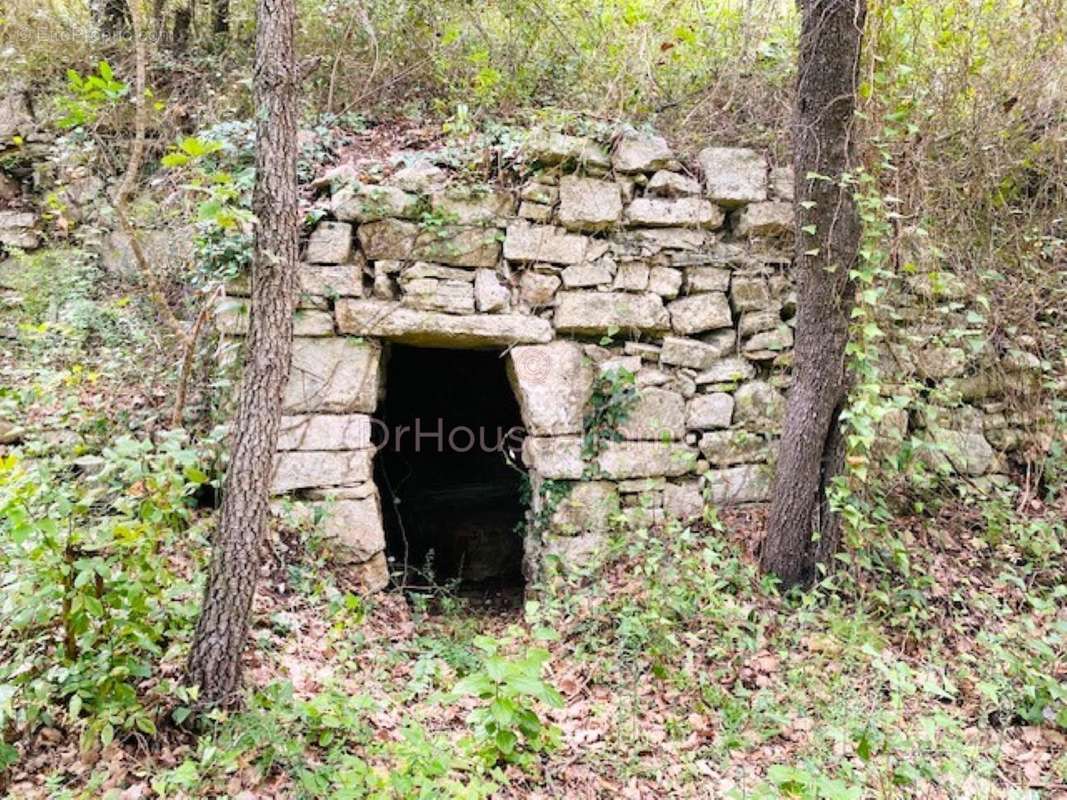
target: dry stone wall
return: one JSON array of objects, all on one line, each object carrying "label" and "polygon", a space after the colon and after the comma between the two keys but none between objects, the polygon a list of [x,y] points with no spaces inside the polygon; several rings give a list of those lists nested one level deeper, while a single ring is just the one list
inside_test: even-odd
[{"label": "dry stone wall", "polygon": [[[650,135],[623,135],[611,149],[590,139],[535,132],[526,149],[523,181],[515,186],[461,184],[429,161],[417,161],[376,185],[340,179],[331,186],[328,215],[311,232],[299,273],[302,290],[295,314],[296,339],[273,490],[309,510],[322,503],[326,532],[338,537],[373,589],[386,583],[381,499],[373,481],[370,419],[386,391],[381,377],[389,343],[446,348],[496,348],[506,352],[506,364],[528,434],[521,454],[537,488],[550,481],[567,487],[546,528],[527,544],[532,570],[544,550],[570,556],[591,551],[617,513],[643,524],[700,517],[706,500],[719,504],[765,501],[788,375],[795,305],[787,274],[792,223],[791,176],[752,150],[709,147],[688,170],[663,138]],[[621,369],[636,376],[637,404],[592,457],[583,444],[583,424],[597,376]],[[241,335],[248,329],[247,286],[235,285],[216,320],[223,333]]]}]

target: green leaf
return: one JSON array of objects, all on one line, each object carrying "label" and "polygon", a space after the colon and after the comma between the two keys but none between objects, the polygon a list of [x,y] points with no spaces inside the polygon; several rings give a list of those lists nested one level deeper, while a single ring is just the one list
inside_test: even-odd
[{"label": "green leaf", "polygon": [[513,751],[518,740],[516,734],[509,730],[498,730],[494,740],[497,748],[506,755],[510,755]]}]

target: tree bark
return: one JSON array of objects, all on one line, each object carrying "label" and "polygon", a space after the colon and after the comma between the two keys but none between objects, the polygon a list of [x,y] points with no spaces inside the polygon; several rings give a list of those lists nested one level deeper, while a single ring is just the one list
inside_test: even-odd
[{"label": "tree bark", "polygon": [[257,114],[256,179],[253,196],[256,227],[252,266],[252,310],[243,380],[234,426],[231,460],[225,481],[219,526],[214,538],[212,561],[188,666],[190,680],[201,688],[200,701],[205,705],[232,705],[239,697],[242,652],[246,642],[259,567],[262,533],[267,516],[271,475],[279,428],[282,397],[290,366],[295,266],[298,254],[298,210],[296,160],[298,73],[294,55],[295,0],[258,0],[254,81],[254,97]]},{"label": "tree bark", "polygon": [[844,441],[838,420],[849,388],[845,351],[856,288],[850,276],[858,256],[860,226],[851,185],[841,179],[855,167],[855,144],[852,137],[862,35],[866,16],[866,0],[798,0],[802,18],[794,124],[796,247],[794,270],[799,288],[793,384],[789,396],[777,466],[767,535],[761,550],[761,569],[776,574],[786,586],[810,583],[816,577],[817,565],[830,559],[840,542],[840,523],[829,507],[827,488],[844,463]]}]

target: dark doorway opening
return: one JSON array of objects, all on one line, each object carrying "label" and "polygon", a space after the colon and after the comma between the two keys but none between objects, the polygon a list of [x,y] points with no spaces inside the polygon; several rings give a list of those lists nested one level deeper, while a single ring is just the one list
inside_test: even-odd
[{"label": "dark doorway opening", "polygon": [[506,376],[504,360],[499,352],[432,349],[393,345],[389,351],[385,378],[386,396],[380,415],[382,444],[376,459],[376,478],[381,492],[387,540],[387,550],[407,589],[452,586],[464,595],[510,606],[521,601],[523,541],[518,528],[525,515],[522,499],[524,476],[516,457],[522,434],[520,410]]}]

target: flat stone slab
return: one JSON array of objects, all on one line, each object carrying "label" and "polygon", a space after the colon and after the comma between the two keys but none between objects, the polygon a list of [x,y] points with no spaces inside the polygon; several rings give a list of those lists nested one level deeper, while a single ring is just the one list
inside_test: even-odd
[{"label": "flat stone slab", "polygon": [[634,330],[646,333],[664,332],[670,328],[670,319],[659,295],[649,293],[635,294],[618,292],[562,291],[557,294],[554,324],[559,332],[591,335],[608,333],[613,329],[628,331]]},{"label": "flat stone slab", "polygon": [[[694,339],[668,336],[664,338],[660,358],[661,364],[685,367],[693,369],[707,369],[724,356],[733,345],[732,336],[730,342],[725,342],[721,345]],[[746,362],[747,369],[753,369]]]},{"label": "flat stone slab", "polygon": [[343,298],[336,302],[336,314],[338,327],[343,334],[384,338],[400,343],[431,347],[505,347],[515,344],[543,344],[553,340],[552,324],[540,318],[516,314],[454,315],[406,308],[394,302],[378,300],[355,300]]},{"label": "flat stone slab", "polygon": [[282,416],[277,451],[301,450],[322,451],[365,449],[371,447],[372,421],[370,416],[362,414],[333,414],[329,415],[298,415]]},{"label": "flat stone slab", "polygon": [[690,429],[704,430],[711,429],[727,428],[731,424],[734,406],[734,399],[729,393],[719,393],[696,395],[688,401],[686,411],[686,426]]},{"label": "flat stone slab", "polygon": [[516,221],[507,226],[503,250],[504,256],[507,260],[525,262],[540,262],[565,265],[578,264],[586,261],[590,246],[589,238],[580,234],[568,233],[564,229],[545,225],[534,225],[521,221]]},{"label": "flat stone slab", "polygon": [[625,134],[617,143],[612,156],[612,166],[617,172],[626,173],[651,172],[662,169],[674,160],[674,153],[664,138],[655,135]]},{"label": "flat stone slab", "polygon": [[698,160],[704,173],[706,194],[709,199],[725,207],[734,207],[766,200],[768,184],[768,165],[765,158],[754,150],[741,148],[708,147],[699,152]]},{"label": "flat stone slab", "polygon": [[792,234],[794,226],[794,217],[793,206],[792,202],[776,201],[767,201],[748,205],[738,213],[734,225],[734,231],[737,236],[750,236],[775,237]]},{"label": "flat stone slab", "polygon": [[522,454],[524,463],[528,468],[536,471],[544,478],[552,480],[578,480],[582,478],[585,468],[582,457],[582,442],[580,436],[542,437],[530,436],[524,440]]},{"label": "flat stone slab", "polygon": [[684,439],[686,427],[686,402],[680,394],[662,388],[647,388],[640,391],[636,402],[625,419],[617,427],[618,432],[626,439],[660,441]]},{"label": "flat stone slab", "polygon": [[287,451],[276,454],[271,490],[272,494],[282,494],[300,489],[352,485],[372,480],[372,451],[368,449],[345,451]]},{"label": "flat stone slab", "polygon": [[354,221],[364,223],[390,218],[399,218],[414,219],[418,217],[420,206],[420,201],[418,196],[393,186],[363,184],[358,181],[341,185],[332,195],[332,210],[337,219],[346,222]]},{"label": "flat stone slab", "polygon": [[732,327],[733,322],[730,306],[725,295],[720,293],[702,293],[673,301],[668,306],[671,322],[671,328],[677,333],[684,335],[691,335],[713,330]]},{"label": "flat stone slab", "polygon": [[559,504],[550,521],[550,528],[552,533],[563,536],[573,536],[590,533],[607,533],[611,517],[619,510],[619,498],[615,483],[604,481],[585,481],[572,485],[570,492]]},{"label": "flat stone slab", "polygon": [[559,192],[560,205],[558,215],[560,223],[569,230],[586,230],[590,231],[603,230],[614,226],[621,218],[623,209],[619,185],[613,182],[568,175],[560,179]]},{"label": "flat stone slab", "polygon": [[374,343],[357,341],[347,338],[310,338],[294,337],[291,371],[283,399],[283,413],[332,413],[373,412],[377,405],[380,370],[380,347]]},{"label": "flat stone slab", "polygon": [[341,264],[347,261],[351,254],[353,234],[351,225],[344,222],[325,222],[320,222],[309,238],[307,247],[306,260],[312,264]]},{"label": "flat stone slab", "polygon": [[725,216],[722,210],[706,199],[695,197],[682,197],[677,199],[655,198],[639,198],[634,200],[626,210],[627,223],[632,226],[663,227],[696,227],[709,229],[718,228],[723,224]]},{"label": "flat stone slab", "polygon": [[697,457],[697,451],[679,443],[671,443],[640,441],[610,442],[604,445],[599,455],[598,462],[602,477],[614,480],[663,476],[676,477],[684,475],[692,471]]},{"label": "flat stone slab", "polygon": [[536,436],[555,436],[581,433],[584,410],[592,393],[593,369],[579,346],[571,342],[560,341],[545,345],[517,346],[510,351],[507,362],[508,375],[520,405],[523,421],[529,433]]}]

